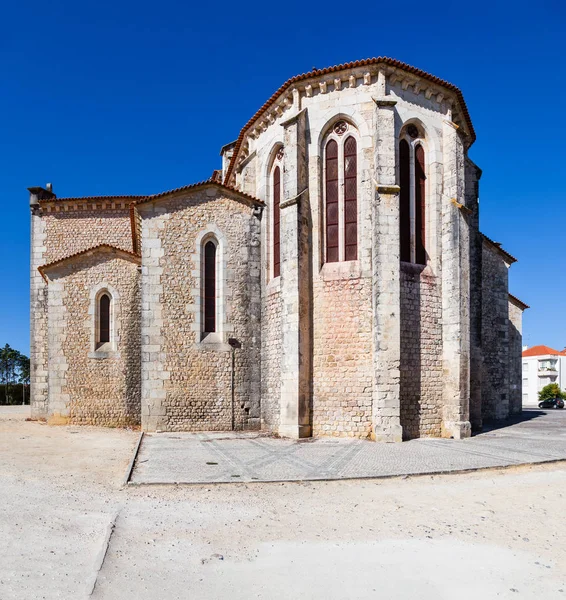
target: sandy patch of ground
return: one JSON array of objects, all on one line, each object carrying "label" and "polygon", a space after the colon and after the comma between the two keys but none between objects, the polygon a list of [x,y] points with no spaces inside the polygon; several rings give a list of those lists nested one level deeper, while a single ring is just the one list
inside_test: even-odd
[{"label": "sandy patch of ground", "polygon": [[[380,598],[566,598],[566,465],[560,463],[493,472],[373,481],[350,481],[174,487],[120,488],[137,436],[136,432],[73,427],[54,427],[21,420],[5,420],[0,422],[0,592],[1,600],[69,598],[132,599],[290,598],[298,594],[307,599]],[[117,520],[102,567],[98,572],[109,524]]]}]

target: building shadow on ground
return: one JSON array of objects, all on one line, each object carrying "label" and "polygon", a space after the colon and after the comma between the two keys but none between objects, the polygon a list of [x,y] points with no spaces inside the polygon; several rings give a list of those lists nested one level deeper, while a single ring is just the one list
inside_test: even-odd
[{"label": "building shadow on ground", "polygon": [[513,425],[531,421],[545,415],[548,411],[532,407],[534,408],[524,408],[521,413],[514,415],[505,420],[493,421],[484,421],[482,430],[474,434],[474,436],[497,430],[506,428]]}]

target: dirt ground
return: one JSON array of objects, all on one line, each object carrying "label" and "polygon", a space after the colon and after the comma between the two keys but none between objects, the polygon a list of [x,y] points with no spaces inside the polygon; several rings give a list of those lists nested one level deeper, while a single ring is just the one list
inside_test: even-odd
[{"label": "dirt ground", "polygon": [[137,432],[85,427],[53,427],[23,420],[21,410],[0,418],[0,600],[81,599],[277,599],[289,598],[362,599],[527,598],[566,599],[566,464],[561,463],[470,474],[376,480],[297,483],[122,487],[122,481],[138,436]]}]

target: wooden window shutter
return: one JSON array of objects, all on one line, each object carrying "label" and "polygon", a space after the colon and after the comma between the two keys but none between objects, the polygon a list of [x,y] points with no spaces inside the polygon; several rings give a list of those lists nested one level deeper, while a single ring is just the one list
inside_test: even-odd
[{"label": "wooden window shutter", "polygon": [[347,261],[357,259],[357,146],[355,138],[350,136],[346,140],[344,146],[344,212],[345,252],[344,256]]},{"label": "wooden window shutter", "polygon": [[419,144],[415,150],[415,219],[416,263],[426,265],[425,234],[426,215],[425,210],[425,193],[426,187],[425,164],[425,155],[423,147]]},{"label": "wooden window shutter", "polygon": [[410,252],[411,240],[410,207],[410,149],[407,140],[401,140],[399,147],[400,181],[400,260],[406,262],[410,262],[411,258],[411,250]]},{"label": "wooden window shutter", "polygon": [[110,342],[110,298],[107,294],[103,294],[99,300],[99,344]]},{"label": "wooden window shutter", "polygon": [[326,262],[335,262],[339,261],[339,206],[338,199],[339,195],[338,188],[338,146],[336,141],[330,140],[326,146],[326,180],[325,184],[326,196]]},{"label": "wooden window shutter", "polygon": [[273,273],[274,277],[280,276],[280,205],[281,183],[280,167],[276,167],[273,174]]},{"label": "wooden window shutter", "polygon": [[211,241],[206,243],[204,250],[204,333],[216,332],[216,245]]}]

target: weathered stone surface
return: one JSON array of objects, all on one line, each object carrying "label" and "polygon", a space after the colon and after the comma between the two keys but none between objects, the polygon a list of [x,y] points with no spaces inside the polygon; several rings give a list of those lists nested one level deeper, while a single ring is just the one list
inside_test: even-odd
[{"label": "weathered stone surface", "polygon": [[[238,142],[224,146],[222,174],[231,186],[262,201],[264,205],[216,183],[181,189],[129,208],[133,199],[105,198],[54,200],[33,206],[32,223],[31,300],[32,415],[113,425],[141,422],[145,430],[195,431],[261,428],[288,437],[332,435],[391,441],[427,436],[466,437],[486,419],[501,419],[520,410],[521,307],[508,304],[508,254],[479,234],[478,169],[467,156],[472,134],[455,90],[389,64],[369,64],[315,76],[282,91],[244,132]],[[413,164],[416,143],[425,153],[423,233],[427,265],[400,263],[400,209],[399,140],[410,140]],[[85,334],[95,328],[91,294],[103,284],[113,287],[119,299],[120,327],[113,354],[104,358]],[[338,142],[338,262],[326,261],[326,145],[331,138]],[[342,142],[351,136],[356,143],[355,211],[356,259],[345,261],[345,155]],[[217,244],[217,332],[203,335],[203,244],[210,238]],[[101,244],[141,254],[141,275],[128,256],[94,255],[73,258],[44,281],[36,268]],[[272,176],[276,165],[280,168],[280,276],[274,277],[275,210]],[[415,260],[416,202],[411,203],[411,254]]]}]

